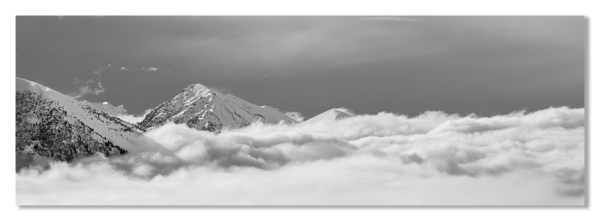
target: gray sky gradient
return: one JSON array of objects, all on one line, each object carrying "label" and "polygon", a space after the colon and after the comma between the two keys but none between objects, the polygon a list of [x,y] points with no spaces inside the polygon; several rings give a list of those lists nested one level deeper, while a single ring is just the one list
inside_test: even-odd
[{"label": "gray sky gradient", "polygon": [[299,111],[308,118],[334,107],[346,107],[358,113],[374,114],[383,111],[414,115],[429,110],[441,110],[449,113],[490,115],[525,109],[533,111],[555,106],[584,107],[587,36],[587,20],[583,17],[278,17],[20,17],[16,19],[16,76],[35,81],[64,93],[94,102],[107,101],[115,105],[123,104],[130,113],[138,114],[175,96],[188,84],[201,83],[222,92],[233,94],[255,104],[272,106],[284,111]]}]

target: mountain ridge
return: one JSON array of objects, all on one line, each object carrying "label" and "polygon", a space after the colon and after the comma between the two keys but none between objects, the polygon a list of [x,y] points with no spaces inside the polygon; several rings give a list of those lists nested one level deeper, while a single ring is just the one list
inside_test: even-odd
[{"label": "mountain ridge", "polygon": [[126,108],[125,110],[124,105],[114,106],[108,102],[96,103],[89,102],[86,100],[83,101],[83,103],[106,113],[114,117],[116,117],[120,115],[124,115],[128,114]]},{"label": "mountain ridge", "polygon": [[[122,105],[115,107],[107,102],[101,103],[93,103],[86,101],[81,101],[45,86],[29,80],[16,77],[16,148],[17,160],[21,162],[31,161],[32,157],[44,157],[54,160],[70,162],[77,158],[101,153],[107,156],[113,156],[152,149],[163,151],[163,147],[141,135],[148,130],[169,122],[184,124],[191,128],[215,132],[219,132],[226,128],[241,128],[257,121],[270,124],[283,123],[297,123],[293,119],[273,107],[255,105],[231,94],[224,94],[210,89],[202,84],[190,84],[170,100],[162,103],[149,111],[143,121],[137,124],[131,124],[116,116],[127,112]],[[19,162],[17,162],[17,172],[19,169]]]},{"label": "mountain ridge", "polygon": [[93,107],[47,87],[32,81],[17,77],[16,82],[16,137],[17,141],[16,148],[17,153],[33,156],[40,156],[62,161],[70,161],[78,157],[100,153],[109,156],[125,154],[133,149],[132,142],[144,132],[142,128],[121,120]]},{"label": "mountain ridge", "polygon": [[327,121],[335,121],[344,119],[356,116],[353,112],[348,109],[344,108],[333,108],[329,110],[328,110],[317,115],[309,119],[302,122],[300,123],[302,124],[306,124],[322,122]]},{"label": "mountain ridge", "polygon": [[240,128],[248,125],[257,120],[266,123],[278,123],[282,121],[288,123],[295,123],[296,121],[272,107],[266,106],[259,106],[246,101],[231,94],[223,94],[217,91],[212,90],[200,83],[195,83],[187,86],[178,94],[170,100],[163,102],[149,112],[141,123],[137,123],[141,128],[148,129],[162,125],[168,122],[173,122],[177,124],[185,124],[191,128],[216,132],[220,131],[224,128]]}]

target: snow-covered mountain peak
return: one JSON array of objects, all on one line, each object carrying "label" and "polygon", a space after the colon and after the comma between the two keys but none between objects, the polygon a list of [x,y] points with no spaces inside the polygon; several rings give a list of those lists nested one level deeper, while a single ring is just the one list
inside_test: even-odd
[{"label": "snow-covered mountain peak", "polygon": [[212,96],[216,96],[217,94],[218,93],[211,90],[205,86],[201,84],[197,83],[198,84],[191,84],[186,87],[182,92],[174,98],[174,100],[181,101],[183,100],[187,105],[191,104],[191,103],[196,101],[201,98],[207,98],[212,99]]},{"label": "snow-covered mountain peak", "polygon": [[344,108],[335,108],[331,110],[339,113],[337,114],[346,115],[354,116],[353,112],[348,109]]},{"label": "snow-covered mountain peak", "polygon": [[344,108],[335,108],[324,112],[307,120],[302,122],[302,124],[319,123],[317,122],[334,121],[341,120],[347,118],[355,116],[353,112],[348,109]]},{"label": "snow-covered mountain peak", "polygon": [[195,94],[197,93],[208,92],[212,91],[207,87],[199,83],[195,83],[197,84],[191,84],[186,87],[183,91],[186,92],[194,93]]},{"label": "snow-covered mountain peak", "polygon": [[229,94],[225,95],[210,89],[201,84],[190,84],[182,92],[169,101],[161,103],[158,107],[154,108],[139,125],[144,128],[150,128],[170,122],[178,123],[184,123],[191,127],[201,130],[219,131],[224,127],[238,128],[246,126],[257,120],[266,123],[277,123],[281,121],[291,123],[296,122],[284,114],[273,108],[267,108],[258,106],[245,101],[235,96]]}]

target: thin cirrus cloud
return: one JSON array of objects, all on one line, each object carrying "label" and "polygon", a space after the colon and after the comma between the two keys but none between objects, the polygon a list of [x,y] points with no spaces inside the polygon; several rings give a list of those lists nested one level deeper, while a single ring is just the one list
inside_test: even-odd
[{"label": "thin cirrus cloud", "polygon": [[164,73],[165,71],[158,70],[160,69],[156,67],[147,66],[149,67],[134,68],[130,68],[122,66],[119,70],[126,71],[135,71],[152,72],[157,72]]},{"label": "thin cirrus cloud", "polygon": [[[106,158],[100,155],[79,160],[71,164],[51,163],[48,167],[43,163],[19,170],[17,176],[17,205],[61,204],[94,205],[147,205],[350,205],[584,205],[586,196],[585,155],[585,113],[583,108],[576,109],[557,107],[529,113],[519,112],[491,117],[461,116],[432,111],[413,117],[382,112],[376,115],[360,115],[340,120],[309,123],[269,125],[254,123],[246,128],[225,130],[218,134],[191,129],[185,126],[170,123],[146,132],[132,152],[124,156]],[[120,190],[109,193],[106,189]]]},{"label": "thin cirrus cloud", "polygon": [[[194,58],[201,63],[226,62],[237,65],[245,65],[250,64],[254,66],[273,67],[311,65],[339,65],[358,64],[400,58],[406,56],[412,57],[419,56],[441,50],[445,45],[434,42],[424,42],[418,39],[430,37],[425,33],[420,33],[419,27],[400,25],[390,28],[388,22],[362,22],[362,20],[399,21],[413,22],[418,20],[399,17],[352,17],[308,18],[286,17],[279,19],[268,19],[260,18],[249,18],[244,21],[233,19],[204,19],[192,20],[201,30],[205,28],[219,30],[213,35],[176,36],[160,36],[146,42],[150,50],[159,50],[164,53],[185,58]],[[228,58],[225,60],[219,60],[215,58]]]},{"label": "thin cirrus cloud", "polygon": [[[263,67],[282,67],[310,65],[329,66],[342,66],[416,58],[441,55],[463,56],[462,52],[476,50],[488,50],[491,45],[481,45],[480,42],[498,42],[500,48],[504,45],[529,45],[530,48],[516,47],[512,49],[517,53],[526,52],[532,49],[553,49],[567,43],[581,45],[580,24],[568,18],[537,17],[413,17],[376,16],[372,17],[344,17],[312,18],[284,17],[276,19],[258,18],[247,18],[240,20],[234,18],[220,19],[205,18],[189,21],[201,30],[210,30],[214,31],[195,35],[170,35],[158,36],[145,42],[143,47],[183,58],[192,58],[199,65],[204,65],[225,62],[229,64],[258,66]],[[539,53],[530,57],[542,59]],[[537,45],[531,45],[530,40],[534,40]],[[501,51],[502,55],[512,51]]]},{"label": "thin cirrus cloud", "polygon": [[[72,16],[58,15],[60,16],[56,16],[60,22],[61,21],[62,21],[69,17],[72,18],[79,17],[81,16]],[[102,18],[105,16],[92,16],[92,18]]]},{"label": "thin cirrus cloud", "polygon": [[386,21],[403,22],[417,22],[421,20],[410,18],[405,17],[389,16],[373,16],[375,17],[370,17],[358,18],[361,20],[365,20],[382,21]]},{"label": "thin cirrus cloud", "polygon": [[154,67],[142,67],[142,69],[140,70],[150,72],[155,72],[159,71],[158,68]]}]

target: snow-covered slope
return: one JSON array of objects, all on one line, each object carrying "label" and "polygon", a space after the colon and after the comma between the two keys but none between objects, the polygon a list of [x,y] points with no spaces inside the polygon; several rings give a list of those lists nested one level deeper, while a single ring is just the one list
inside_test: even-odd
[{"label": "snow-covered slope", "polygon": [[128,123],[89,106],[70,97],[44,86],[28,80],[16,78],[16,106],[17,152],[25,153],[31,155],[48,157],[58,160],[70,161],[75,158],[99,152],[109,155],[116,155],[126,153],[134,141],[144,130],[135,125]]},{"label": "snow-covered slope", "polygon": [[123,105],[116,106],[116,107],[107,102],[97,103],[92,103],[85,100],[81,102],[91,107],[95,108],[108,114],[114,117],[118,116],[119,115],[126,115],[127,111],[125,110]]},{"label": "snow-covered slope", "polygon": [[224,95],[216,91],[211,90],[200,84],[193,84],[188,86],[179,94],[169,101],[162,103],[151,111],[139,125],[143,128],[149,128],[162,125],[168,122],[173,122],[179,124],[184,123],[190,127],[200,130],[219,131],[224,127],[237,128],[246,126],[257,120],[267,123],[278,123],[281,121],[288,123],[294,123],[294,120],[272,107],[255,105],[234,96],[230,94]]},{"label": "snow-covered slope", "polygon": [[355,116],[350,110],[343,108],[335,108],[324,112],[305,121],[301,122],[301,124],[309,124],[319,122],[330,121],[334,121],[343,119]]}]

